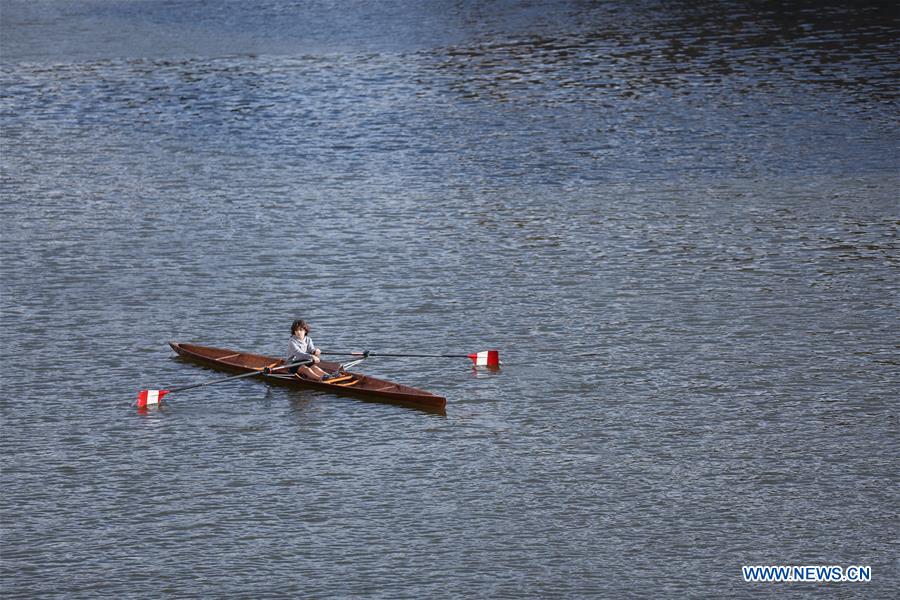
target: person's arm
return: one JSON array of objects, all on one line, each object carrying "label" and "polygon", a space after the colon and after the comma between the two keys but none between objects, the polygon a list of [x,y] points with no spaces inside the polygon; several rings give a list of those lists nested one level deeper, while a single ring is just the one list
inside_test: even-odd
[{"label": "person's arm", "polygon": [[317,348],[311,338],[307,337],[308,343],[307,347],[307,351],[313,356],[318,357],[321,355],[321,350]]}]

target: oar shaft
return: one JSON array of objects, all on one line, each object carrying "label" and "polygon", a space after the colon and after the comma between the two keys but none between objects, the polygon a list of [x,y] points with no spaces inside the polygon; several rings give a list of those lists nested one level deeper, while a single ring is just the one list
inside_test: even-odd
[{"label": "oar shaft", "polygon": [[278,370],[311,364],[309,360],[305,360],[294,363],[272,367],[271,369],[260,369],[260,370],[211,381],[184,386],[168,390],[168,393],[172,393],[212,385],[234,380],[266,374],[272,370]]},{"label": "oar shaft", "polygon": [[468,355],[456,354],[402,354],[380,353],[371,353],[370,355],[376,356],[397,357],[415,357],[438,358],[467,358]]},{"label": "oar shaft", "polygon": [[470,355],[460,354],[401,354],[393,353],[371,352],[350,352],[324,351],[321,353],[327,355],[350,356],[371,356],[394,357],[412,357],[435,358],[468,358]]},{"label": "oar shaft", "polygon": [[246,373],[221,379],[174,388],[168,390],[169,393],[173,393],[221,383],[238,379],[261,375],[264,371],[253,371],[255,372]]},{"label": "oar shaft", "polygon": [[476,367],[481,366],[485,366],[492,369],[499,369],[500,365],[499,354],[498,350],[490,350],[467,354],[437,354],[415,353],[383,353],[366,350],[362,352],[351,352],[323,351],[322,354],[351,356],[361,356],[366,359],[371,356],[382,357],[405,357],[428,358],[468,358],[472,360]]}]

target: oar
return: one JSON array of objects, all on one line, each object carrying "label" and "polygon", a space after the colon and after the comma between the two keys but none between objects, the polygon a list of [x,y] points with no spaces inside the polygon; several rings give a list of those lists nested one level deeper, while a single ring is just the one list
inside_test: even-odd
[{"label": "oar", "polygon": [[500,367],[499,350],[490,350],[467,354],[421,354],[411,353],[407,354],[393,353],[383,353],[366,350],[358,352],[322,351],[322,354],[348,356],[361,356],[365,358],[370,356],[387,357],[437,358],[468,358],[472,360],[475,366],[483,366],[496,369]]},{"label": "oar", "polygon": [[289,364],[271,367],[267,367],[251,372],[229,377],[185,386],[163,390],[141,390],[138,395],[138,399],[136,405],[138,409],[143,409],[149,406],[159,404],[163,397],[168,394],[192,389],[265,374],[269,374],[277,370],[286,369],[311,364],[310,360],[305,360]]}]

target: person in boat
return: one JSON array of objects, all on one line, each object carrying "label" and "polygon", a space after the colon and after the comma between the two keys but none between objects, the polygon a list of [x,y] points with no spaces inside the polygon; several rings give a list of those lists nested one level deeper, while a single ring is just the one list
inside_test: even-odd
[{"label": "person in boat", "polygon": [[310,328],[305,320],[297,319],[292,323],[288,356],[285,362],[290,363],[307,360],[311,361],[311,365],[298,367],[296,372],[310,379],[321,380],[329,378],[328,374],[319,367],[321,351],[315,345],[309,335]]}]

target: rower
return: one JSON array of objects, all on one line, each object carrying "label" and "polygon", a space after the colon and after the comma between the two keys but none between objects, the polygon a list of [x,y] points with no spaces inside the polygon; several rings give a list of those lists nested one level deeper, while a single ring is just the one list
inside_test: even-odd
[{"label": "rower", "polygon": [[311,361],[310,365],[292,368],[291,371],[312,380],[321,381],[328,380],[331,376],[319,367],[321,351],[315,345],[309,335],[310,327],[304,319],[297,319],[292,324],[288,355],[285,363],[293,363],[301,361]]}]

